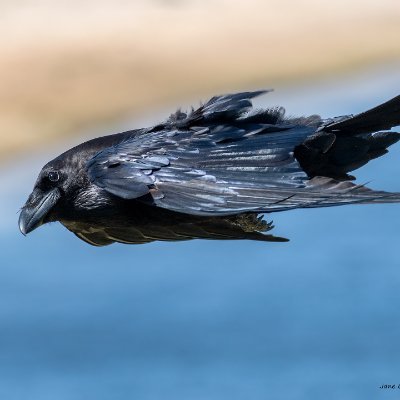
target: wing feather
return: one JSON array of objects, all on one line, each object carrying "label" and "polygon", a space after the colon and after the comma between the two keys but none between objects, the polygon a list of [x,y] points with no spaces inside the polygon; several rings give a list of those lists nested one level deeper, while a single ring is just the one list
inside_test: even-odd
[{"label": "wing feather", "polygon": [[[249,113],[251,106],[251,98],[264,92],[245,93],[216,97],[189,115],[179,112],[166,123],[143,132],[99,153],[89,161],[87,167],[90,178],[95,184],[115,195],[127,199],[136,199],[153,205],[182,213],[207,216],[229,215],[245,212],[261,212],[280,211],[302,207],[318,207],[363,202],[382,202],[399,201],[400,195],[374,191],[355,184],[317,176],[311,180],[294,156],[294,149],[314,135],[322,123],[320,119],[314,116],[309,119],[283,120],[283,110],[263,110],[258,113]],[[334,140],[328,135],[323,143],[313,140],[324,151],[328,151]]]}]

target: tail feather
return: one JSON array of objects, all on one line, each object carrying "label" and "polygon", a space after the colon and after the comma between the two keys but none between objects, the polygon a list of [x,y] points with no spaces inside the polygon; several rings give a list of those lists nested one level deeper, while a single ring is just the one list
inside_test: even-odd
[{"label": "tail feather", "polygon": [[370,161],[387,153],[388,147],[400,140],[400,133],[383,131],[382,130],[389,129],[400,124],[400,95],[388,101],[359,115],[340,118],[335,118],[322,125],[314,135],[310,136],[300,145],[296,147],[294,155],[310,178],[317,176],[324,176],[338,180],[351,180],[355,179],[349,172],[359,168]]},{"label": "tail feather", "polygon": [[353,134],[357,134],[370,133],[390,129],[393,127],[400,125],[400,95],[388,101],[367,111],[336,122],[332,122],[325,125],[319,129],[328,132],[337,132]]},{"label": "tail feather", "polygon": [[[400,140],[400,133],[394,132],[377,132],[370,134],[365,134],[350,136],[342,136],[337,134],[321,132],[316,135],[310,136],[300,145],[295,148],[294,155],[299,162],[302,168],[310,178],[317,176],[324,176],[338,180],[351,180],[355,179],[349,172],[356,170],[366,164],[371,160],[380,157],[388,152],[387,147],[388,147]],[[320,144],[328,143],[328,146]]]}]

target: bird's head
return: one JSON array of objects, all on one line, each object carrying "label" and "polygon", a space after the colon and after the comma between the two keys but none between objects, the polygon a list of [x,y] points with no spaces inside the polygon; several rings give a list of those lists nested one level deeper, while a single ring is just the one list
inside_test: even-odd
[{"label": "bird's head", "polygon": [[41,225],[56,219],[55,215],[60,202],[69,197],[73,188],[73,171],[69,168],[59,159],[55,159],[44,166],[38,176],[33,190],[21,211],[19,219],[19,228],[22,233],[26,234],[32,231]]},{"label": "bird's head", "polygon": [[24,206],[22,207],[19,219],[19,229],[25,235],[47,222],[67,220],[74,220],[74,217],[83,212],[98,207],[104,206],[107,200],[107,194],[101,189],[90,182],[86,169],[86,163],[101,147],[96,145],[96,141],[90,141],[74,148],[62,154],[58,157],[46,164],[42,169],[37,179],[33,190]]}]

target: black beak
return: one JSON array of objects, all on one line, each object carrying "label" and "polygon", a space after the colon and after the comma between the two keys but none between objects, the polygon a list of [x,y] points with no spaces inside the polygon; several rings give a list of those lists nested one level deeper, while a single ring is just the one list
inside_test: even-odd
[{"label": "black beak", "polygon": [[20,214],[19,221],[19,228],[22,234],[26,235],[38,227],[43,224],[44,219],[49,212],[57,202],[60,197],[60,192],[58,188],[55,188],[47,192],[44,192],[39,189],[35,189],[29,197],[27,202],[22,209]]}]

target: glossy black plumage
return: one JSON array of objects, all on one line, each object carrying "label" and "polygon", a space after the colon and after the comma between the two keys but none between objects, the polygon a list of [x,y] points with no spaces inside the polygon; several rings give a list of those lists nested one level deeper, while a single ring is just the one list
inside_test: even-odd
[{"label": "glossy black plumage", "polygon": [[[357,115],[324,120],[317,116],[302,118],[285,118],[283,108],[252,111],[251,99],[265,92],[259,91],[215,97],[198,109],[188,114],[178,111],[165,122],[153,127],[95,139],[71,149],[46,165],[39,176],[36,186],[36,195],[31,195],[21,214],[20,229],[26,232],[36,227],[29,219],[29,210],[35,209],[40,197],[39,193],[47,193],[50,189],[60,196],[56,205],[52,204],[46,216],[39,223],[58,220],[85,241],[95,245],[105,245],[116,241],[126,243],[143,243],[155,240],[184,240],[194,238],[227,239],[284,240],[260,233],[270,228],[256,216],[268,212],[356,203],[399,202],[400,195],[376,191],[351,183],[352,177],[348,173],[387,152],[387,147],[399,140],[400,134],[393,132],[381,132],[400,123],[400,96],[365,113]],[[55,171],[60,172],[60,182],[49,183],[48,174]]]}]

